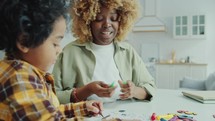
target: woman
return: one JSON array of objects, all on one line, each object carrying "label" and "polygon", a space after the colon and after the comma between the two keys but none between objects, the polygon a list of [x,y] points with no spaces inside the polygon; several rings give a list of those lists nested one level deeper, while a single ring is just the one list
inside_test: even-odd
[{"label": "woman", "polygon": [[72,18],[72,31],[77,40],[68,44],[60,55],[55,65],[53,72],[56,83],[55,84],[57,91],[57,95],[61,103],[67,103],[73,101],[79,101],[89,99],[98,99],[107,102],[111,102],[117,99],[126,99],[135,98],[141,100],[151,100],[155,91],[155,85],[153,79],[147,70],[143,62],[139,56],[135,51],[128,43],[122,42],[132,27],[139,15],[138,0],[81,0],[83,1],[75,0],[72,6],[71,14]]}]

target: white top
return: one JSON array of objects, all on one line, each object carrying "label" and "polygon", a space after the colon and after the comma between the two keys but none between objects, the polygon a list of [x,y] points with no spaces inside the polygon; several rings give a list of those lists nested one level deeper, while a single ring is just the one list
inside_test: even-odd
[{"label": "white top", "polygon": [[99,45],[92,43],[91,42],[91,46],[96,59],[96,63],[94,73],[92,79],[94,81],[102,81],[109,85],[113,83],[114,81],[114,85],[117,85],[115,92],[111,98],[101,98],[96,95],[95,94],[89,97],[87,99],[100,100],[104,102],[112,102],[119,98],[120,91],[120,87],[118,83],[118,80],[122,80],[119,74],[119,72],[117,68],[113,57],[114,55],[114,47],[113,43],[112,43],[108,45]]}]

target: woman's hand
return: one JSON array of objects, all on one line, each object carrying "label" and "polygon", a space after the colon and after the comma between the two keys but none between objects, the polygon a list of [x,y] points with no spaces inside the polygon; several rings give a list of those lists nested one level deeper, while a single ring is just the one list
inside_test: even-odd
[{"label": "woman's hand", "polygon": [[90,83],[87,85],[86,85],[89,91],[91,91],[92,94],[95,94],[100,97],[110,97],[112,96],[114,92],[117,87],[118,86],[110,87],[109,86],[109,85],[101,81],[95,81],[91,83]]},{"label": "woman's hand", "polygon": [[86,101],[86,106],[87,110],[89,113],[89,115],[95,116],[102,112],[103,110],[103,103],[99,101],[95,101],[94,100],[90,101]]},{"label": "woman's hand", "polygon": [[122,95],[121,93],[120,95],[120,99],[124,100],[130,98],[134,97],[136,87],[134,83],[131,81],[130,80],[125,83],[123,83],[120,79],[118,82],[121,88]]}]

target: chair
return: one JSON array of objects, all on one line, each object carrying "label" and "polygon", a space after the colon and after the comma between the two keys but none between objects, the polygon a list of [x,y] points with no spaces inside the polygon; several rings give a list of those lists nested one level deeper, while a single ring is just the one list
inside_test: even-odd
[{"label": "chair", "polygon": [[179,85],[180,83],[180,88],[182,89],[197,90],[215,90],[215,72],[213,73],[212,73],[209,75],[207,79],[203,80],[199,80],[190,78],[188,77],[184,77],[181,81],[180,79]]}]

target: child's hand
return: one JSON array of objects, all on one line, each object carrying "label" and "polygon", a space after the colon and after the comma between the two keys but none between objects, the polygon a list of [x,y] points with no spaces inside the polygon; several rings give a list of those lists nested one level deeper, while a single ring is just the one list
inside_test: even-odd
[{"label": "child's hand", "polygon": [[130,80],[126,82],[122,82],[120,79],[118,82],[121,88],[122,95],[121,93],[120,95],[120,99],[124,100],[130,98],[134,97],[135,88],[136,88],[135,84],[131,81]]},{"label": "child's hand", "polygon": [[99,114],[103,111],[103,103],[99,101],[86,101],[86,107],[89,113],[89,115],[94,116],[98,115]]}]

